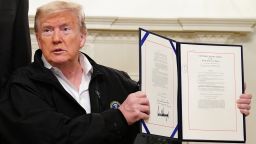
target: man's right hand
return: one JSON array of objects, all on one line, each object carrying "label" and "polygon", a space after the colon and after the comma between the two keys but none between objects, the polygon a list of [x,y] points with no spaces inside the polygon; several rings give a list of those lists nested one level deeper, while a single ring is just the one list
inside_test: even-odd
[{"label": "man's right hand", "polygon": [[125,101],[120,105],[119,110],[121,111],[125,118],[128,124],[129,125],[130,125],[138,121],[139,120],[144,119],[144,120],[149,118],[150,107],[149,106],[149,102],[147,98],[146,94],[140,91],[137,92],[129,94]]}]

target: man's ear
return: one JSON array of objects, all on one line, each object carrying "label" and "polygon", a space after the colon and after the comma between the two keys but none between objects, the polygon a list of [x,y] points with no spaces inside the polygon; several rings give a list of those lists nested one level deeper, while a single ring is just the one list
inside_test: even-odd
[{"label": "man's ear", "polygon": [[87,34],[85,33],[81,33],[80,38],[80,48],[84,47],[84,45],[86,41]]},{"label": "man's ear", "polygon": [[41,48],[41,46],[39,34],[36,32],[35,34],[36,38],[39,48],[40,50]]}]

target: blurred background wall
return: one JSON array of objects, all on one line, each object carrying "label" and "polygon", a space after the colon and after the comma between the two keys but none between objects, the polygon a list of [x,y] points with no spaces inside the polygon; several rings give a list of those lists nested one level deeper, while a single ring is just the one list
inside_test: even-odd
[{"label": "blurred background wall", "polygon": [[[256,1],[254,0],[176,0],[100,0],[70,0],[76,2],[81,3],[84,7],[87,18],[86,21],[89,33],[85,47],[81,50],[92,56],[98,63],[126,71],[134,80],[138,80],[139,74],[139,58],[138,54],[139,50],[138,43],[138,28],[141,27],[179,41],[186,42],[221,43],[224,44],[239,44],[243,45],[244,55],[244,75],[247,86],[247,91],[253,94],[252,110],[250,115],[246,119],[247,144],[255,144],[256,140],[255,136],[256,130],[256,54]],[[34,16],[37,6],[53,0],[30,0],[30,24],[33,52],[38,48],[33,29]],[[192,142],[188,144],[196,144]]]}]

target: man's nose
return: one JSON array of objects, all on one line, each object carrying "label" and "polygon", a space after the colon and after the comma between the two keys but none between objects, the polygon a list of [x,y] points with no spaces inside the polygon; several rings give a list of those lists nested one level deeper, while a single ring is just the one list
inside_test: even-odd
[{"label": "man's nose", "polygon": [[59,30],[55,30],[52,38],[53,39],[53,43],[56,44],[61,43],[61,35]]}]

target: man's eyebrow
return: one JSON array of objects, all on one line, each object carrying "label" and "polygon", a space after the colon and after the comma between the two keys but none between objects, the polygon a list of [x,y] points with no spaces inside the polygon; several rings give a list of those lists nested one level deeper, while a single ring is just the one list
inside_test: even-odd
[{"label": "man's eyebrow", "polygon": [[49,25],[45,25],[41,27],[44,29],[45,28],[52,28],[54,27]]},{"label": "man's eyebrow", "polygon": [[61,24],[60,27],[71,26],[69,24],[65,23],[63,24]]}]

